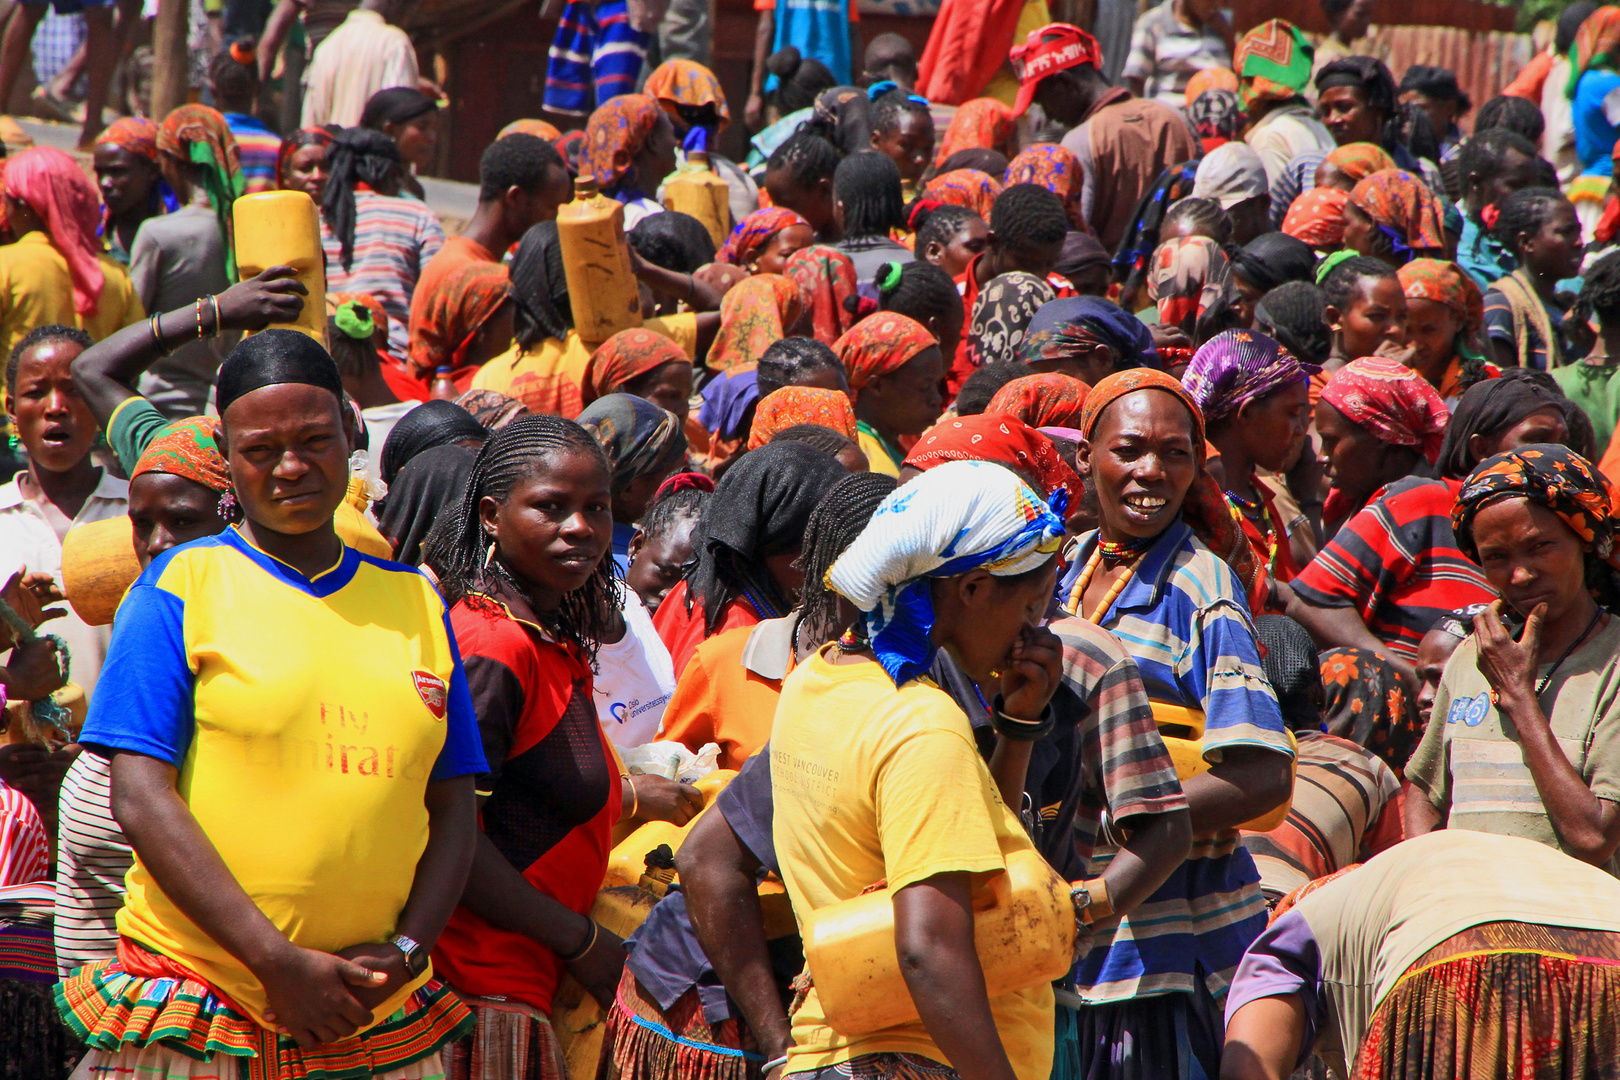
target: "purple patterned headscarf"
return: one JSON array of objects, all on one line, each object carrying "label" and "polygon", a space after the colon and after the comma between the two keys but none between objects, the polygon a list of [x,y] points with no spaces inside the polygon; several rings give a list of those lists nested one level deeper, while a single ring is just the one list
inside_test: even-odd
[{"label": "purple patterned headscarf", "polygon": [[1262,398],[1307,379],[1321,370],[1317,365],[1301,363],[1272,337],[1251,330],[1228,330],[1217,335],[1196,351],[1182,378],[1183,385],[1203,410],[1209,422],[1235,414],[1245,403]]}]

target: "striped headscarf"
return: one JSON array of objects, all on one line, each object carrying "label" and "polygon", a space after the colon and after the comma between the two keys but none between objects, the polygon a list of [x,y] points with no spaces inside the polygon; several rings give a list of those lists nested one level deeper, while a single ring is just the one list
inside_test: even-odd
[{"label": "striped headscarf", "polygon": [[243,194],[245,182],[241,172],[239,147],[222,113],[203,105],[184,105],[169,113],[160,126],[157,138],[157,151],[173,156],[195,168],[218,221],[225,250],[227,276],[232,282],[237,278],[232,207],[235,200]]}]

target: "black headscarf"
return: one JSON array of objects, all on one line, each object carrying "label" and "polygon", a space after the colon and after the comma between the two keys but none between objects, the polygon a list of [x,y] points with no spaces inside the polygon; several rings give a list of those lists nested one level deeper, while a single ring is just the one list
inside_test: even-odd
[{"label": "black headscarf", "polygon": [[516,307],[514,318],[514,337],[521,348],[530,349],[547,337],[565,339],[573,324],[558,228],[554,220],[532,226],[524,235],[510,265],[509,290]]},{"label": "black headscarf", "polygon": [[402,165],[402,158],[394,141],[379,131],[361,127],[342,129],[333,136],[328,152],[329,177],[323,193],[322,204],[323,219],[340,241],[342,265],[346,271],[352,264],[355,242],[356,209],[354,191],[356,184],[363,183],[378,191],[390,190]]},{"label": "black headscarf", "polygon": [[384,500],[375,506],[381,532],[394,543],[394,560],[414,566],[422,561],[422,543],[437,520],[456,505],[468,489],[477,451],[452,444],[432,447],[411,458],[397,473]]},{"label": "black headscarf", "polygon": [[215,390],[216,410],[222,416],[236,399],[254,390],[271,385],[295,383],[311,385],[331,391],[341,402],[344,395],[341,377],[332,356],[318,342],[298,331],[283,329],[269,329],[245,338],[232,350],[219,369]]},{"label": "black headscarf", "polygon": [[436,100],[418,89],[410,87],[390,87],[377,92],[367,101],[360,119],[360,126],[378,130],[386,123],[405,123],[436,111],[439,105]]},{"label": "black headscarf", "polygon": [[1551,389],[1533,377],[1533,371],[1510,368],[1501,378],[1487,380],[1474,384],[1461,396],[1445,433],[1436,465],[1437,476],[1450,479],[1465,479],[1478,463],[1473,457],[1468,445],[1470,437],[1475,434],[1490,438],[1512,427],[1539,410],[1551,407],[1566,413],[1567,399],[1555,389]]},{"label": "black headscarf", "polygon": [[834,458],[801,442],[773,442],[743,455],[722,477],[705,506],[695,537],[703,537],[695,560],[686,571],[688,611],[695,602],[704,610],[706,631],[712,634],[721,621],[725,607],[735,598],[747,598],[762,619],[785,616],[791,605],[769,574],[764,559],[800,548],[811,512],[831,488],[849,473]]},{"label": "black headscarf", "polygon": [[1306,282],[1314,281],[1317,259],[1309,245],[1298,239],[1281,232],[1268,232],[1257,237],[1241,248],[1234,248],[1228,251],[1234,270],[1253,286],[1267,292],[1283,284],[1299,281]]},{"label": "black headscarf", "polygon": [[1324,696],[1318,655],[1314,641],[1302,625],[1286,616],[1274,614],[1264,614],[1255,619],[1255,638],[1264,648],[1263,669],[1276,694],[1285,723],[1292,730],[1319,730],[1321,723],[1320,703]]},{"label": "black headscarf", "polygon": [[409,411],[397,422],[386,440],[381,452],[380,466],[382,481],[391,485],[407,463],[426,450],[465,440],[485,441],[490,433],[465,409],[449,401],[431,400]]}]

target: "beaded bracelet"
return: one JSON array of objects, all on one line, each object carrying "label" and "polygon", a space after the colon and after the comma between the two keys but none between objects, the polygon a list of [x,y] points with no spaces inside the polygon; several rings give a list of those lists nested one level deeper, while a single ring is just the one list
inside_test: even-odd
[{"label": "beaded bracelet", "polygon": [[199,341],[204,340],[203,322],[202,313],[202,298],[198,298],[195,303],[196,311],[197,335]]},{"label": "beaded bracelet", "polygon": [[156,348],[161,356],[166,357],[172,355],[172,350],[165,346],[159,327],[160,312],[149,317],[149,329]]}]

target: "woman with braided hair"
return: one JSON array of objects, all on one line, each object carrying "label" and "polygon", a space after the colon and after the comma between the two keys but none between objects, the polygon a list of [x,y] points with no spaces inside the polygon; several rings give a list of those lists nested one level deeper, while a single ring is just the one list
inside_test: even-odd
[{"label": "woman with braided hair", "polygon": [[1484,298],[1484,324],[1493,358],[1502,369],[1518,366],[1549,372],[1564,366],[1574,353],[1563,332],[1568,300],[1559,301],[1558,282],[1580,275],[1583,253],[1581,228],[1574,206],[1557,189],[1536,187],[1518,190],[1499,203],[1493,231],[1502,247],[1518,267],[1491,284]]},{"label": "woman with braided hair", "polygon": [[[586,917],[606,868],[614,823],[649,811],[634,790],[627,795],[592,704],[592,671],[600,645],[612,635],[618,607],[609,552],[612,535],[612,472],[597,439],[574,422],[551,416],[523,416],[495,432],[479,453],[463,498],[426,541],[427,560],[438,569],[490,768],[479,780],[480,826],[466,889],[440,940],[435,960],[474,1011],[477,1030],[446,1052],[447,1075],[458,1078],[500,1075],[498,1061],[531,1059],[561,1064],[549,1021],[554,991],[565,969],[604,1005],[610,1004],[624,960],[623,942]],[[701,801],[690,788],[667,793],[678,823],[693,815]]]},{"label": "woman with braided hair", "polygon": [[388,352],[401,367],[408,365],[411,300],[421,271],[443,245],[445,235],[438,218],[425,204],[401,195],[405,167],[396,143],[384,133],[365,128],[348,128],[335,133],[327,150],[328,175],[321,199],[322,232],[328,291],[367,293],[375,297],[388,313]]}]

